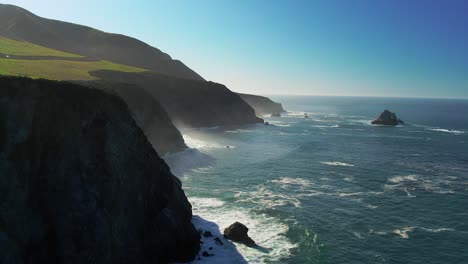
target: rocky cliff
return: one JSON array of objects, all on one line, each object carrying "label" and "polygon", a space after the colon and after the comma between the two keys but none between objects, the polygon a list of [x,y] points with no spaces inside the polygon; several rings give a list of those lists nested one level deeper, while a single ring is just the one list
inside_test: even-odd
[{"label": "rocky cliff", "polygon": [[154,150],[142,131],[133,120],[124,102],[116,96],[109,95],[101,91],[82,87],[74,84],[22,78],[0,77],[0,263],[166,263],[172,261],[187,261],[193,259],[199,249],[199,235],[191,223],[191,205],[187,200],[178,179],[170,173],[169,168]]},{"label": "rocky cliff", "polygon": [[105,80],[135,84],[142,87],[161,103],[168,113],[175,125],[180,128],[185,127],[237,126],[242,125],[260,123],[264,121],[260,118],[256,117],[254,110],[242,99],[223,85],[212,82],[200,81],[177,78],[149,72],[137,73],[127,73],[103,70],[90,73],[92,75]]},{"label": "rocky cliff", "polygon": [[145,90],[136,85],[103,81],[91,81],[89,82],[80,82],[80,84],[104,90],[119,95],[127,104],[136,122],[143,131],[159,155],[162,156],[168,153],[173,153],[181,151],[187,148],[183,138],[179,130],[175,127],[164,108]]},{"label": "rocky cliff", "polygon": [[238,93],[238,95],[252,107],[255,111],[256,115],[260,116],[265,115],[284,112],[285,111],[280,103],[275,102],[270,99],[266,97],[256,95],[244,94]]}]

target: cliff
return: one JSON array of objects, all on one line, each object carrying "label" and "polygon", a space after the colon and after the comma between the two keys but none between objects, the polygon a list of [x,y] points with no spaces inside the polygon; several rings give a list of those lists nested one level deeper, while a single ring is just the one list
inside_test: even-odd
[{"label": "cliff", "polygon": [[80,55],[94,59],[111,61],[117,63],[143,68],[176,77],[199,80],[204,80],[201,76],[186,66],[180,61],[174,60],[167,54],[139,40],[124,35],[107,33],[90,27],[55,20],[43,18],[17,6],[0,4],[0,35],[9,38],[26,41],[53,49]]},{"label": "cliff", "polygon": [[174,125],[164,108],[145,90],[135,85],[129,84],[119,83],[104,81],[93,81],[91,82],[80,82],[80,84],[95,88],[104,90],[108,92],[117,94],[126,102],[137,124],[143,131],[159,155],[162,156],[168,153],[173,153],[181,151],[187,148],[183,138],[180,132]]},{"label": "cliff", "polygon": [[177,78],[149,72],[135,73],[129,73],[103,70],[93,72],[90,74],[102,79],[118,82],[135,84],[143,88],[155,98],[165,108],[174,124],[179,128],[188,127],[236,126],[264,122],[261,118],[256,117],[254,110],[243,100],[236,94],[223,85],[212,82],[200,81]]},{"label": "cliff", "polygon": [[244,94],[238,93],[239,96],[245,101],[254,109],[257,116],[267,115],[269,114],[285,112],[285,111],[280,103],[275,102],[270,99],[266,97],[256,95]]},{"label": "cliff", "polygon": [[199,235],[191,223],[191,207],[181,187],[181,182],[171,174],[169,168],[154,150],[142,131],[135,123],[125,104],[121,99],[98,90],[85,88],[71,83],[8,77],[0,77],[0,183],[0,263],[166,263],[172,261],[187,261],[193,259],[199,249]]}]

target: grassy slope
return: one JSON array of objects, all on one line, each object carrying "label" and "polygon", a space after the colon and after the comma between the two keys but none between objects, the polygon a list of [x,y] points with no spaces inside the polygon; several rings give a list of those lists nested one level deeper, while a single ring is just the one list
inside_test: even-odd
[{"label": "grassy slope", "polygon": [[18,41],[6,38],[0,36],[0,53],[10,55],[33,56],[46,56],[69,57],[82,57],[82,56],[50,49],[45,47],[22,41]]},{"label": "grassy slope", "polygon": [[126,72],[141,72],[147,70],[143,69],[114,63],[106,61],[78,61],[56,60],[21,60],[0,58],[0,75],[24,76],[32,78],[42,78],[54,80],[92,80],[97,79],[89,74],[90,71],[101,70],[105,69],[110,70]]},{"label": "grassy slope", "polygon": [[[96,70],[110,70],[126,72],[139,72],[146,71],[145,69],[114,63],[107,61],[75,61],[63,59],[64,60],[37,60],[15,59],[0,58],[0,75],[23,76],[34,78],[42,78],[54,80],[93,80],[97,79],[88,73]],[[38,56],[73,57],[80,57],[82,56],[50,49],[27,42],[13,40],[8,38],[0,37],[0,53],[11,55]]]}]

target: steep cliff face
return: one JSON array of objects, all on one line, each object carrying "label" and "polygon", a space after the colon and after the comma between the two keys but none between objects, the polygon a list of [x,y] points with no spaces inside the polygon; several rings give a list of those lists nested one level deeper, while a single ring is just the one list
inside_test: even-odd
[{"label": "steep cliff face", "polygon": [[182,79],[148,72],[142,73],[128,73],[102,70],[91,73],[92,75],[102,79],[126,83],[136,84],[142,87],[161,103],[168,113],[174,124],[178,127],[201,127],[224,126],[235,126],[259,123],[264,121],[260,118],[256,117],[254,110],[242,99],[223,85],[211,82]]},{"label": "steep cliff face", "polygon": [[183,138],[179,130],[175,127],[164,108],[145,90],[136,85],[103,81],[93,81],[91,82],[81,82],[81,84],[114,93],[118,94],[127,104],[136,122],[143,131],[159,155],[162,156],[168,153],[173,153],[181,151],[187,148]]},{"label": "steep cliff face", "polygon": [[203,80],[203,78],[180,61],[174,60],[167,54],[139,40],[124,35],[107,33],[102,31],[85,26],[39,17],[26,10],[16,6],[0,4],[0,36],[26,41],[50,48],[80,55],[96,59],[101,59],[142,68],[177,77],[190,79]]},{"label": "steep cliff face", "polygon": [[266,97],[256,95],[244,94],[238,93],[238,95],[252,107],[255,111],[256,115],[260,116],[263,115],[271,114],[276,113],[280,113],[285,111],[280,103],[275,102],[270,99]]},{"label": "steep cliff face", "polygon": [[0,253],[0,263],[165,263],[171,261],[187,261],[195,256],[199,248],[199,235],[191,223],[191,206],[182,190],[180,181],[172,175],[167,165],[158,156],[139,127],[134,122],[124,102],[116,96],[109,95],[101,91],[61,82],[0,77]]}]

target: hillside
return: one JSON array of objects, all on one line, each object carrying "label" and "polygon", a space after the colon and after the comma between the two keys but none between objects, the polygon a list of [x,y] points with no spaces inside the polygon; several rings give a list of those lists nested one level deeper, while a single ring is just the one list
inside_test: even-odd
[{"label": "hillside", "polygon": [[[118,82],[136,85],[143,88],[153,97],[153,101],[160,102],[174,123],[179,127],[237,126],[249,124],[262,123],[262,119],[256,117],[254,110],[237,95],[223,85],[205,81],[200,78],[189,78],[185,75],[172,72],[173,62],[168,55],[137,40],[124,36],[106,33],[83,26],[41,18],[21,8],[8,5],[0,5],[0,37],[0,42],[5,43],[5,47],[0,48],[0,75],[22,76],[55,80],[67,80],[80,81],[104,79],[115,84]],[[141,99],[141,103],[133,102],[129,105],[146,105],[149,101],[143,96],[136,96],[131,100]],[[135,58],[141,58],[141,61],[135,62]],[[160,65],[161,57],[165,63]],[[159,66],[154,67],[153,62]]]},{"label": "hillside", "polygon": [[141,72],[146,71],[143,69],[114,63],[107,61],[78,61],[61,58],[52,60],[50,59],[22,59],[0,58],[0,75],[23,76],[33,78],[44,78],[52,80],[93,80],[98,79],[89,74],[90,72],[98,70],[110,70],[126,72]]},{"label": "hillside", "polygon": [[141,130],[134,122],[124,102],[119,98],[95,89],[91,89],[69,83],[0,76],[0,176],[0,263],[162,263],[193,260],[200,247],[200,236],[191,222],[192,213],[190,205],[181,187],[181,182],[171,174],[170,169],[154,150]]},{"label": "hillside", "polygon": [[190,79],[203,80],[200,76],[181,62],[177,60],[173,60],[169,55],[141,41],[124,35],[108,33],[88,27],[65,22],[48,19],[37,16],[28,11],[16,6],[0,4],[0,36],[16,40],[21,40],[63,52],[75,54],[99,60],[104,60],[126,65],[142,68],[171,76]]},{"label": "hillside", "polygon": [[44,56],[67,57],[76,57],[78,58],[82,56],[55,50],[49,48],[34,44],[29,42],[10,39],[4,37],[0,37],[0,54],[6,55],[31,56]]}]

